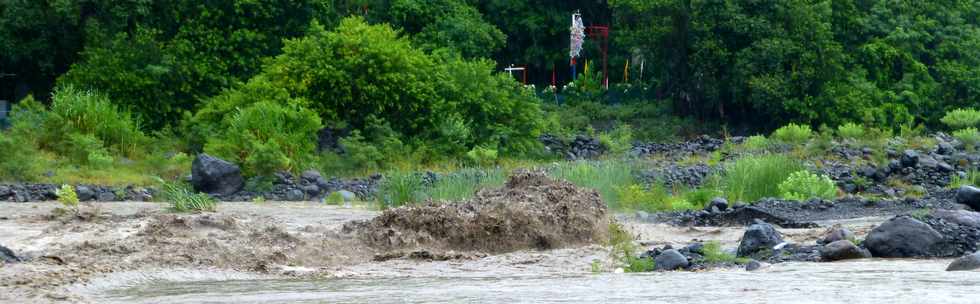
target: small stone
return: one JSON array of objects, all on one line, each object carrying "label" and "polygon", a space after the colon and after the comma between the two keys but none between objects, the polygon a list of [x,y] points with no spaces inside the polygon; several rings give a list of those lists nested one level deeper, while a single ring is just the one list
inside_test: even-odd
[{"label": "small stone", "polygon": [[99,193],[98,194],[96,200],[102,202],[108,202],[117,201],[117,198],[115,194],[109,191],[104,191]]},{"label": "small stone", "polygon": [[910,167],[914,167],[918,164],[919,160],[919,155],[916,151],[909,149],[910,150],[905,150],[902,154],[900,161],[902,166],[907,168]]},{"label": "small stone", "polygon": [[0,245],[0,262],[11,263],[17,262],[21,262],[22,260],[10,249],[4,246]]},{"label": "small stone", "polygon": [[825,261],[835,261],[849,259],[855,259],[868,258],[872,255],[866,250],[861,249],[848,240],[840,240],[832,242],[819,249],[821,258]]},{"label": "small stone", "polygon": [[755,271],[760,269],[764,267],[765,266],[763,263],[756,260],[751,260],[746,264],[745,269],[747,271]]},{"label": "small stone", "polygon": [[286,200],[289,201],[301,201],[305,200],[306,197],[303,191],[299,189],[290,189],[290,190],[286,192]]},{"label": "small stone", "polygon": [[87,186],[80,185],[76,187],[75,188],[76,194],[79,201],[87,201],[91,200],[95,198],[95,193],[91,188]]},{"label": "small stone", "polygon": [[838,225],[836,225],[829,229],[819,241],[818,239],[818,244],[829,244],[837,241],[844,240],[851,240],[855,238],[854,234],[846,228],[842,227]]}]

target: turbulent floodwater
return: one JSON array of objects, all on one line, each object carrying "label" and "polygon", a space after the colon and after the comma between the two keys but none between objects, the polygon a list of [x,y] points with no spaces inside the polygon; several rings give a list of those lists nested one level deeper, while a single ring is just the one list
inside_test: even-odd
[{"label": "turbulent floodwater", "polygon": [[124,288],[100,291],[95,297],[99,302],[120,303],[319,303],[552,303],[765,303],[978,303],[976,295],[980,293],[980,275],[976,272],[944,272],[948,260],[864,260],[853,262],[831,263],[790,263],[775,265],[757,272],[730,270],[695,273],[681,272],[633,274],[586,274],[551,276],[515,273],[509,276],[481,277],[477,274],[461,276],[436,275],[419,277],[353,278],[309,281],[295,280],[245,280],[169,282],[165,281],[152,281]]}]

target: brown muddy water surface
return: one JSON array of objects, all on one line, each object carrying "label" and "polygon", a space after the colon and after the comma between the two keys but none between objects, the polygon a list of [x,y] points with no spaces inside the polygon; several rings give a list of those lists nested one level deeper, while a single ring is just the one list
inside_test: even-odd
[{"label": "brown muddy water surface", "polygon": [[97,296],[98,302],[115,303],[436,303],[754,303],[977,303],[976,295],[980,292],[980,277],[974,272],[944,272],[947,261],[868,260],[855,262],[831,263],[790,263],[775,265],[760,271],[727,270],[704,272],[676,272],[633,274],[571,274],[558,276],[517,273],[501,277],[487,277],[476,274],[458,276],[454,274],[413,277],[347,278],[314,280],[245,280],[170,282],[153,282],[107,291]]},{"label": "brown muddy water surface", "polygon": [[[0,243],[35,259],[31,262],[0,266],[0,303],[361,303],[847,303],[977,303],[976,295],[980,293],[980,276],[975,272],[944,272],[949,260],[865,260],[837,263],[789,263],[773,265],[755,272],[733,269],[698,272],[675,272],[632,274],[616,273],[607,247],[597,245],[544,251],[528,250],[493,255],[479,254],[441,261],[400,258],[379,262],[372,259],[376,252],[339,246],[329,239],[346,221],[372,219],[378,212],[305,203],[223,203],[214,215],[184,215],[176,220],[156,203],[98,203],[103,220],[62,222],[48,218],[56,203],[4,204],[5,213],[0,214]],[[639,243],[650,246],[716,240],[729,249],[736,247],[743,228],[683,227],[631,222],[624,226],[636,234]],[[825,228],[812,229],[779,229],[788,240],[799,243],[813,243]],[[868,218],[824,223],[820,225],[843,224],[861,237],[884,218]],[[592,263],[598,260],[602,273],[592,273]],[[193,255],[199,260],[186,260],[182,255]],[[252,266],[256,261],[263,265],[258,271]],[[57,259],[39,257],[53,254]]]}]

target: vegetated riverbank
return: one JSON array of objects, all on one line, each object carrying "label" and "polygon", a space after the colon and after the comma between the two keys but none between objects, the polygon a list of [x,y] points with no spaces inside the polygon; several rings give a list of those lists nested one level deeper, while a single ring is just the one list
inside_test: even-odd
[{"label": "vegetated riverbank", "polygon": [[[528,268],[543,273],[635,271],[756,267],[771,263],[877,257],[955,257],[975,251],[980,217],[960,202],[972,202],[950,187],[973,182],[970,171],[977,170],[977,155],[955,140],[942,135],[915,138],[921,145],[896,140],[876,149],[859,149],[847,141],[832,142],[828,153],[805,154],[810,145],[793,147],[774,141],[759,145],[758,138],[734,138],[722,141],[703,137],[692,141],[635,152],[640,159],[576,162],[542,166],[545,173],[597,191],[593,192],[564,183],[546,182],[542,174],[521,182],[500,183],[503,189],[481,191],[460,203],[424,203],[408,209],[393,209],[378,217],[374,211],[356,211],[354,218],[347,217],[351,209],[308,203],[221,203],[217,213],[175,214],[149,203],[93,204],[74,217],[52,215],[54,204],[9,204],[13,211],[0,223],[16,233],[0,238],[0,242],[26,261],[4,265],[2,287],[15,299],[48,300],[83,300],[93,293],[79,291],[94,278],[112,277],[118,274],[155,272],[159,269],[190,269],[207,277],[214,271],[247,277],[323,277],[433,273],[441,264],[493,274],[496,268],[517,272]],[[803,166],[789,166],[781,171],[805,170],[827,175],[836,191],[829,198],[741,200],[748,191],[733,191],[731,177],[745,158],[757,163],[799,160]],[[258,194],[242,190],[244,181],[233,164],[214,159],[210,164],[195,161],[195,173],[191,184],[219,199],[270,197],[276,199],[316,200],[331,193],[331,182],[313,171],[294,177],[281,174],[270,192]],[[368,179],[374,182],[356,183],[372,190],[354,194],[392,206],[425,201],[441,182],[455,178],[454,174],[413,173]],[[485,188],[496,175],[481,173],[461,191]],[[91,201],[107,190],[76,188],[79,199]],[[611,215],[606,206],[616,206],[623,229],[604,225]],[[126,275],[121,275],[100,286],[125,284]],[[42,199],[56,198],[56,187],[48,186]],[[24,194],[8,186],[5,199]],[[784,183],[781,177],[762,189]],[[827,228],[841,222],[847,230]],[[401,190],[387,183],[397,179]],[[609,234],[614,241],[608,244],[603,236]],[[370,220],[357,224],[349,220]]]}]

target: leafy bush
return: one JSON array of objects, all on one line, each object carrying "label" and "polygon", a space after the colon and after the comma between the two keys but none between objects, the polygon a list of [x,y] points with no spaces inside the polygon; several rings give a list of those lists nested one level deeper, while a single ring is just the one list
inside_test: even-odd
[{"label": "leafy bush", "polygon": [[68,157],[78,164],[88,165],[92,168],[106,168],[112,165],[113,159],[106,148],[102,146],[102,142],[97,138],[90,134],[72,133],[67,136],[67,140],[65,148]]},{"label": "leafy bush", "polygon": [[972,108],[967,108],[965,109],[955,109],[946,113],[946,115],[940,120],[945,124],[951,128],[957,130],[972,127],[976,127],[980,126],[980,111]]},{"label": "leafy bush", "polygon": [[292,171],[299,170],[301,164],[307,162],[315,149],[316,133],[321,127],[319,118],[311,111],[298,105],[283,105],[263,101],[251,105],[226,118],[224,124],[227,128],[221,136],[212,136],[205,148],[207,152],[236,162],[242,166],[244,173],[248,176],[269,175],[278,171]]},{"label": "leafy bush", "polygon": [[329,194],[329,195],[324,198],[324,202],[328,204],[335,205],[340,205],[344,203],[344,199],[342,193],[336,191]]},{"label": "leafy bush", "polygon": [[778,185],[783,198],[793,200],[803,201],[811,198],[832,199],[837,196],[837,189],[835,183],[827,175],[818,175],[805,170],[801,170],[793,173],[784,181]]},{"label": "leafy bush", "polygon": [[498,153],[496,149],[493,149],[481,147],[478,146],[466,153],[466,159],[471,163],[478,166],[488,166],[493,164],[497,161]]},{"label": "leafy bush", "polygon": [[746,150],[755,152],[764,151],[770,147],[770,141],[763,135],[755,135],[749,137],[744,141],[742,145]]},{"label": "leafy bush", "polygon": [[24,139],[11,133],[0,131],[0,151],[4,151],[4,155],[0,159],[0,181],[35,181],[39,179],[42,173],[45,160],[40,157],[40,153],[29,140]]},{"label": "leafy bush", "polygon": [[799,125],[791,123],[774,131],[771,137],[774,139],[784,143],[793,144],[801,144],[807,142],[812,136],[813,131],[811,129],[809,125]]},{"label": "leafy bush", "polygon": [[56,191],[56,195],[58,196],[58,200],[62,205],[65,209],[75,214],[79,214],[79,200],[76,192],[74,187],[70,185],[64,184]]},{"label": "leafy bush", "polygon": [[963,143],[965,147],[968,151],[974,151],[979,143],[980,145],[980,131],[976,128],[972,127],[968,127],[963,129],[957,130],[952,133],[952,135]]},{"label": "leafy bush", "polygon": [[740,201],[751,202],[767,197],[778,197],[780,193],[778,186],[793,173],[804,169],[799,161],[790,158],[784,155],[764,155],[762,156],[751,156],[739,159],[727,166],[725,171],[719,180],[720,189],[724,191],[729,201],[736,202]]},{"label": "leafy bush", "polygon": [[838,136],[842,137],[842,138],[855,140],[864,138],[866,133],[866,132],[863,126],[853,123],[848,122],[842,125],[838,126],[837,131]]},{"label": "leafy bush", "polygon": [[610,132],[605,132],[599,135],[600,143],[609,148],[610,151],[615,155],[622,155],[628,152],[632,149],[633,138],[631,125],[623,124],[618,126]]},{"label": "leafy bush", "polygon": [[161,187],[162,194],[162,198],[170,203],[170,210],[174,212],[212,212],[216,210],[216,201],[209,195],[192,191],[190,187],[184,183],[167,181],[159,178],[155,178]]},{"label": "leafy bush", "polygon": [[750,260],[746,258],[739,258],[734,254],[726,252],[722,249],[721,244],[717,241],[708,241],[703,244],[703,256],[706,263],[729,263],[744,264]]}]

